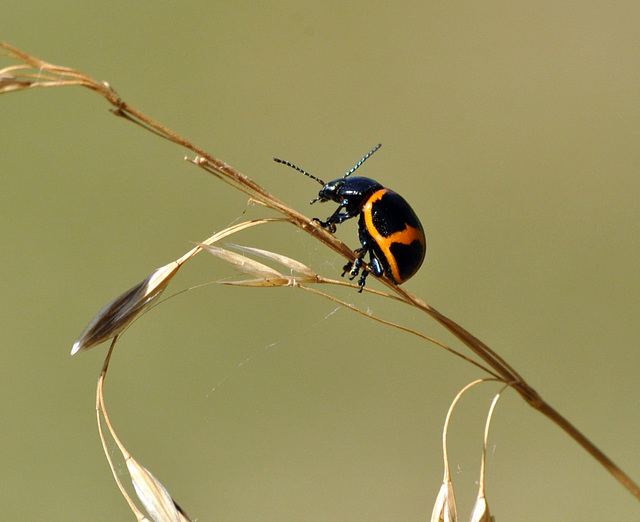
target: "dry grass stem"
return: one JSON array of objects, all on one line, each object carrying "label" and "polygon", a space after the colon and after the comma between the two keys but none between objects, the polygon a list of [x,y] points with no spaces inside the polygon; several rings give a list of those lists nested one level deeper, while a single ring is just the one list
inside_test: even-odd
[{"label": "dry grass stem", "polygon": [[[450,420],[454,409],[463,395],[475,385],[485,382],[501,382],[501,379],[479,379],[468,384],[457,394],[449,408],[445,421],[443,431],[443,445],[444,475],[443,482],[435,502],[431,520],[437,522],[450,520],[454,521],[457,517],[457,509],[455,505],[454,489],[451,480],[450,469],[447,446],[447,439]],[[490,514],[485,492],[486,450],[492,416],[496,405],[503,392],[509,385],[505,385],[492,401],[485,424],[478,493],[469,522],[490,522],[494,519]]]},{"label": "dry grass stem", "polygon": [[[498,379],[500,378],[493,371],[474,360],[455,350],[434,338],[427,336],[405,326],[377,317],[333,296],[322,292],[316,289],[300,285],[300,288],[306,291],[311,292],[324,297],[368,318],[380,323],[409,333],[436,345],[493,376]],[[339,281],[335,282],[331,281],[333,283],[340,283]]]},{"label": "dry grass stem", "polygon": [[[287,275],[252,259],[219,247],[202,245],[207,251],[234,266],[240,271],[254,278],[249,280],[218,281],[219,284],[243,286],[264,287],[293,286],[323,297],[377,322],[409,333],[434,344],[440,347],[491,375],[496,379],[500,379],[498,375],[488,368],[460,353],[439,341],[402,325],[385,320],[362,310],[342,300],[314,288],[306,286],[300,283],[319,283],[339,285],[346,285],[358,290],[358,285],[336,280],[326,279],[316,273],[308,266],[286,256],[261,249],[237,245],[231,245],[240,250],[258,255],[264,258],[278,263],[288,268],[291,274]],[[395,298],[395,296],[364,287],[366,291],[386,297]]]},{"label": "dry grass stem", "polygon": [[505,386],[494,398],[491,404],[487,417],[484,434],[480,473],[479,481],[478,494],[472,513],[470,522],[490,522],[495,518],[491,516],[486,498],[485,484],[486,464],[486,453],[487,449],[490,426],[493,414],[498,401],[507,386]]},{"label": "dry grass stem", "polygon": [[465,392],[472,387],[486,380],[484,379],[479,379],[467,385],[457,394],[449,408],[444,423],[442,440],[443,446],[443,450],[444,472],[443,481],[435,502],[431,517],[431,522],[457,522],[457,510],[453,485],[451,480],[451,476],[448,455],[447,444],[448,428],[453,411],[457,403]]},{"label": "dry grass stem", "polygon": [[111,427],[109,418],[104,404],[103,387],[111,356],[119,336],[115,336],[111,344],[104,362],[102,371],[98,381],[96,395],[96,408],[97,422],[99,434],[105,455],[115,481],[121,493],[127,502],[131,510],[139,521],[147,519],[137,507],[127,492],[118,475],[115,463],[114,463],[106,441],[103,423],[103,418],[117,444],[119,442],[114,430]]},{"label": "dry grass stem", "polygon": [[[57,66],[38,59],[4,42],[0,42],[0,53],[19,63],[0,70],[0,94],[41,87],[64,86],[83,86],[103,96],[113,106],[112,113],[134,123],[194,153],[196,157],[190,162],[242,191],[261,204],[283,215],[286,220],[303,230],[351,262],[355,260],[355,253],[332,234],[307,217],[286,205],[248,177],[214,156],[124,102],[107,82],[99,82],[80,72],[70,68]],[[377,279],[399,298],[409,305],[423,311],[443,326],[454,335],[499,376],[503,382],[509,384],[530,405],[554,422],[584,448],[620,482],[624,487],[640,500],[640,487],[565,418],[544,401],[513,367],[484,343],[458,324],[386,277]]]},{"label": "dry grass stem", "polygon": [[110,346],[98,381],[96,395],[96,409],[98,428],[102,446],[114,478],[119,489],[138,521],[147,521],[147,517],[140,511],[131,498],[121,481],[109,450],[104,431],[103,419],[112,438],[125,461],[133,485],[137,495],[154,522],[190,522],[189,518],[172,498],[164,486],[145,468],[130,455],[118,437],[111,423],[105,406],[103,390],[110,359],[119,336],[115,336]]}]

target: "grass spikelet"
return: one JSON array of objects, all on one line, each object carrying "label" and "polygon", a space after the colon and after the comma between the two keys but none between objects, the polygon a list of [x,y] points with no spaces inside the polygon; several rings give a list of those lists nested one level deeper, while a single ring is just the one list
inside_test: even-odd
[{"label": "grass spikelet", "polygon": [[[206,251],[232,265],[242,272],[253,277],[253,279],[234,281],[220,281],[220,284],[241,286],[264,287],[292,286],[302,282],[317,282],[318,276],[310,268],[288,257],[261,249],[249,247],[237,246],[235,247],[246,252],[256,254],[288,267],[292,275],[287,275],[242,254],[237,253],[212,245],[201,245]],[[298,275],[293,275],[295,271]]]},{"label": "grass spikelet", "polygon": [[438,493],[431,518],[431,522],[457,522],[457,510],[454,492],[452,483],[448,474],[445,474],[445,479]]},{"label": "grass spikelet", "polygon": [[142,313],[147,310],[162,293],[181,265],[175,261],[157,269],[142,281],[117,297],[101,309],[89,323],[71,349],[71,355],[88,349],[107,340],[114,338],[122,332]]},{"label": "grass spikelet", "polygon": [[487,502],[485,496],[479,496],[476,501],[470,518],[470,522],[492,522],[496,519],[491,516],[489,510]]},{"label": "grass spikelet", "polygon": [[126,461],[127,467],[134,487],[139,498],[143,504],[146,510],[155,522],[183,522],[188,520],[181,511],[164,486],[145,468],[130,456]]}]

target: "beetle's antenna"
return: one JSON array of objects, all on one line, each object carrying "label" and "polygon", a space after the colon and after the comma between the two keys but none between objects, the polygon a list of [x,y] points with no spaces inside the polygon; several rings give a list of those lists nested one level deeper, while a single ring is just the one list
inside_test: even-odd
[{"label": "beetle's antenna", "polygon": [[376,145],[373,149],[360,159],[360,161],[351,169],[343,176],[343,179],[347,177],[360,167],[368,158],[382,146],[381,142],[380,144]]},{"label": "beetle's antenna", "polygon": [[295,165],[287,161],[279,159],[280,158],[272,157],[275,162],[283,164],[300,172],[304,174],[324,186],[325,182],[302,169]]}]

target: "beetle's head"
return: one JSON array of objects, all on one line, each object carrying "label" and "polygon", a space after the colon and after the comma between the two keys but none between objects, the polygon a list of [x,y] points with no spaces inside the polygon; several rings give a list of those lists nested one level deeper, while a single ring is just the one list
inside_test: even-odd
[{"label": "beetle's head", "polygon": [[341,189],[345,182],[344,178],[339,178],[323,185],[323,186],[319,192],[318,197],[314,199],[309,203],[313,204],[317,201],[323,202],[330,201],[340,202],[340,195]]}]

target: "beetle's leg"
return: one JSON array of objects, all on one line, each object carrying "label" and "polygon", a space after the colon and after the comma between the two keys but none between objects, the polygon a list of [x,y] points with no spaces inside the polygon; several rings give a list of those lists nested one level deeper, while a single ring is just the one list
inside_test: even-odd
[{"label": "beetle's leg", "polygon": [[[374,254],[373,250],[369,250],[369,257],[370,261],[367,265],[367,267],[362,270],[361,276],[358,282],[359,287],[360,287],[359,291],[361,294],[363,290],[366,283],[366,279],[369,273],[371,273],[377,277],[380,277],[384,275],[384,270],[378,258]],[[365,256],[363,251],[363,256],[358,258],[355,262],[359,262],[358,269],[362,264],[362,258]],[[357,270],[355,274],[357,276]]]},{"label": "beetle's leg", "polygon": [[336,231],[336,224],[340,224],[346,220],[355,217],[360,212],[359,209],[351,210],[348,209],[349,203],[348,199],[344,199],[337,208],[335,212],[324,221],[314,217],[314,221],[318,222],[322,227],[327,229],[333,233]]},{"label": "beetle's leg", "polygon": [[313,218],[312,221],[316,222],[326,229],[331,233],[335,233],[337,229],[335,224],[330,222],[329,220],[325,221],[323,221],[318,218]]},{"label": "beetle's leg", "polygon": [[344,277],[349,272],[349,279],[352,280],[357,276],[359,272],[363,262],[363,258],[366,253],[365,249],[362,248],[355,250],[356,258],[354,262],[349,262],[343,267],[343,271],[342,276]]},{"label": "beetle's leg", "polygon": [[360,274],[362,276],[358,279],[359,291],[361,293],[366,283],[366,279],[369,273],[373,273],[376,277],[380,277],[384,275],[384,270],[381,263],[378,258],[374,255],[373,251],[369,251],[370,260],[366,268],[362,269],[363,259],[367,252],[367,249],[363,248],[355,250],[357,256],[354,262],[347,263],[343,268],[342,276],[349,272],[349,279],[352,280]]},{"label": "beetle's leg", "polygon": [[349,272],[350,272],[354,264],[353,262],[348,262],[344,265],[343,270],[343,271],[341,275],[343,277]]},{"label": "beetle's leg", "polygon": [[380,261],[374,254],[372,250],[370,253],[370,260],[368,264],[369,271],[376,277],[380,277],[384,275],[384,270]]},{"label": "beetle's leg", "polygon": [[352,265],[351,269],[349,272],[349,279],[352,280],[358,275],[362,266],[364,254],[362,255],[358,255],[358,256]]},{"label": "beetle's leg", "polygon": [[366,278],[369,274],[369,270],[365,268],[364,270],[363,268],[362,274],[358,282],[359,288],[359,293],[362,293],[366,282]]}]

